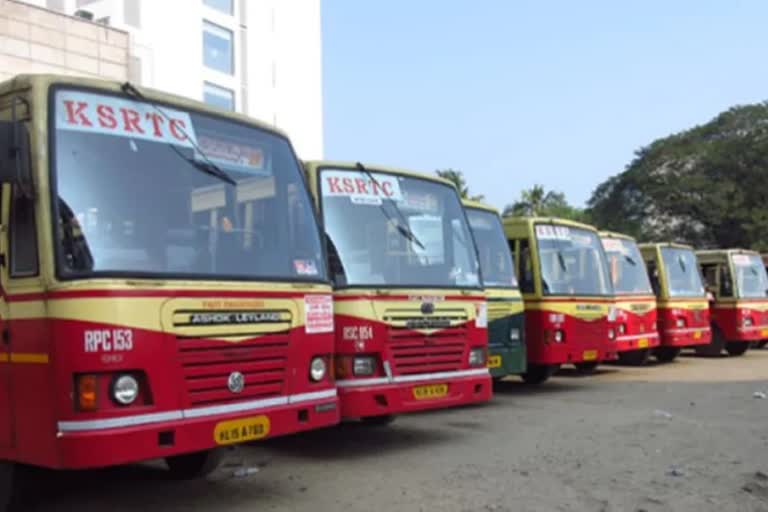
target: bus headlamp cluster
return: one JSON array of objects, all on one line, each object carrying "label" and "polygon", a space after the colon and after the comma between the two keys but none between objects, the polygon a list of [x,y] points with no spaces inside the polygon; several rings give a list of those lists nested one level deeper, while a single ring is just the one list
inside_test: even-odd
[{"label": "bus headlamp cluster", "polygon": [[353,359],[353,374],[356,376],[369,376],[375,374],[376,365],[376,361],[374,357],[368,356],[358,356]]},{"label": "bus headlamp cluster", "polygon": [[139,384],[136,378],[128,374],[124,374],[116,377],[112,385],[111,393],[115,402],[121,405],[129,405],[136,401],[139,394]]},{"label": "bus headlamp cluster", "polygon": [[751,317],[747,317],[743,318],[743,326],[746,327],[751,327],[754,325],[753,321]]},{"label": "bus headlamp cluster", "polygon": [[327,371],[327,366],[324,357],[316,357],[311,360],[310,366],[310,377],[313,381],[317,382],[322,380],[325,376]]},{"label": "bus headlamp cluster", "polygon": [[516,328],[511,328],[509,332],[509,340],[512,341],[519,341],[520,339],[520,329]]},{"label": "bus headlamp cluster", "polygon": [[468,362],[469,366],[484,366],[486,361],[485,360],[485,350],[482,348],[472,348],[469,353]]}]

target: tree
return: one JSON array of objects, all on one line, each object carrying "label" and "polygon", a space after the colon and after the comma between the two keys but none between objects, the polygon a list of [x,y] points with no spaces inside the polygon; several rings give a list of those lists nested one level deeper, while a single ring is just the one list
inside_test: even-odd
[{"label": "tree", "polygon": [[546,191],[543,186],[538,184],[529,189],[521,191],[520,198],[510,205],[504,208],[503,216],[542,216],[563,218],[580,221],[585,221],[585,214],[582,209],[572,206],[568,203],[564,193],[555,191]]},{"label": "tree", "polygon": [[588,204],[588,211],[593,220],[602,227],[627,233],[643,241],[679,241],[699,247],[738,247],[768,250],[768,103],[733,108],[720,114],[708,123],[655,141],[638,151],[624,172],[610,178],[596,188]]},{"label": "tree", "polygon": [[476,201],[484,201],[484,194],[471,195],[467,184],[462,172],[460,171],[449,168],[450,169],[438,170],[435,171],[438,176],[452,182],[456,187],[461,198]]}]

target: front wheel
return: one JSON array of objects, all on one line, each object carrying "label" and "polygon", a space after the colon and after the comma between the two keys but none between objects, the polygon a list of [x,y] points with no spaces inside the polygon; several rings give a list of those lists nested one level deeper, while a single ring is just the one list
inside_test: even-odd
[{"label": "front wheel", "polygon": [[650,355],[650,349],[640,349],[622,352],[618,353],[618,359],[621,364],[632,366],[638,366],[645,365],[649,361]]},{"label": "front wheel", "polygon": [[761,349],[767,346],[768,344],[768,340],[761,340],[759,341],[758,341],[756,346]]},{"label": "front wheel", "polygon": [[669,363],[673,361],[677,358],[681,351],[681,347],[675,347],[663,346],[655,349],[655,356],[658,361],[662,363]]},{"label": "front wheel", "polygon": [[213,472],[218,466],[221,461],[223,453],[221,450],[209,450],[168,457],[165,460],[171,475],[174,479],[183,480],[202,478]]},{"label": "front wheel", "polygon": [[537,385],[542,383],[549,379],[559,368],[559,365],[531,365],[529,364],[525,373],[521,374],[521,378],[526,384],[533,385]]},{"label": "front wheel", "polygon": [[15,464],[11,462],[0,462],[0,512],[7,512],[12,501],[14,488],[14,476]]},{"label": "front wheel", "polygon": [[582,375],[590,375],[594,374],[598,366],[599,362],[581,362],[579,363],[575,363],[574,365],[578,373]]},{"label": "front wheel", "polygon": [[730,356],[740,356],[744,354],[749,348],[750,343],[746,342],[727,342],[725,347],[727,352]]},{"label": "front wheel", "polygon": [[395,421],[396,415],[380,415],[378,416],[372,416],[362,417],[361,421],[364,425],[371,426],[385,426],[389,425]]}]

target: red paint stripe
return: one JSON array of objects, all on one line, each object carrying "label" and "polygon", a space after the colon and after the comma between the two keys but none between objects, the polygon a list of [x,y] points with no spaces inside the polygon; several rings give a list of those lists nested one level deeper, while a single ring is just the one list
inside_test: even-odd
[{"label": "red paint stripe", "polygon": [[309,295],[327,295],[331,291],[325,292],[314,291],[298,292],[256,291],[213,290],[117,290],[101,289],[103,290],[83,290],[59,291],[25,294],[6,295],[7,302],[15,302],[36,301],[50,299],[103,298],[148,298],[152,297],[171,298],[181,297],[190,298],[246,298],[251,299],[274,298],[299,298]]},{"label": "red paint stripe", "polygon": [[402,295],[334,295],[334,300],[337,301],[374,300],[381,301],[416,301],[415,296],[438,297],[445,301],[469,301],[484,300],[484,295],[468,296],[445,296],[437,294],[424,294]]},{"label": "red paint stripe", "polygon": [[575,303],[583,303],[587,304],[598,303],[616,303],[616,298],[578,298],[556,297],[533,299],[524,298],[524,302],[529,304],[544,303],[558,303],[562,302]]}]

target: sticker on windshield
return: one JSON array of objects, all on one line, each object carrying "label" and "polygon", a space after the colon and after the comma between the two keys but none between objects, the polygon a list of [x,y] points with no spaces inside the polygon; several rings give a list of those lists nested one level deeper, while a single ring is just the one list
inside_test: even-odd
[{"label": "sticker on windshield", "polygon": [[[237,170],[251,174],[268,175],[269,173],[265,168],[265,156],[262,148],[211,137],[207,135],[200,135],[198,139],[198,144],[200,149],[204,154],[206,158],[216,163],[224,165],[229,169]],[[197,151],[195,157],[198,158]]]},{"label": "sticker on windshield", "polygon": [[331,295],[308,295],[304,297],[305,305],[305,330],[307,334],[318,333],[333,332],[334,327],[333,314],[333,304]]},{"label": "sticker on windshield", "polygon": [[56,95],[56,129],[102,134],[167,143],[179,146],[193,147],[196,142],[194,128],[189,114],[164,106],[155,107],[147,103],[111,96],[75,91],[58,91]]},{"label": "sticker on windshield", "polygon": [[571,239],[569,227],[563,226],[556,226],[544,224],[536,225],[536,234],[538,239],[543,240],[569,240]]},{"label": "sticker on windshield", "polygon": [[751,261],[749,256],[740,254],[736,254],[732,255],[732,260],[735,265],[743,265],[747,266],[751,264]]},{"label": "sticker on windshield", "polygon": [[314,276],[318,274],[317,266],[313,260],[296,259],[293,263],[297,274],[300,275],[309,275]]},{"label": "sticker on windshield", "polygon": [[380,205],[384,199],[396,201],[403,201],[398,179],[394,176],[372,173],[369,177],[367,173],[347,171],[323,171],[321,175],[322,179],[322,196],[327,197],[349,197],[353,203],[358,204]]},{"label": "sticker on windshield", "polygon": [[623,254],[630,254],[628,249],[621,240],[617,239],[607,238],[602,239],[602,244],[605,251],[609,252],[613,252]]},{"label": "sticker on windshield", "polygon": [[410,192],[406,192],[404,195],[404,204],[407,209],[422,212],[434,212],[438,211],[438,200],[433,194],[422,194]]}]

